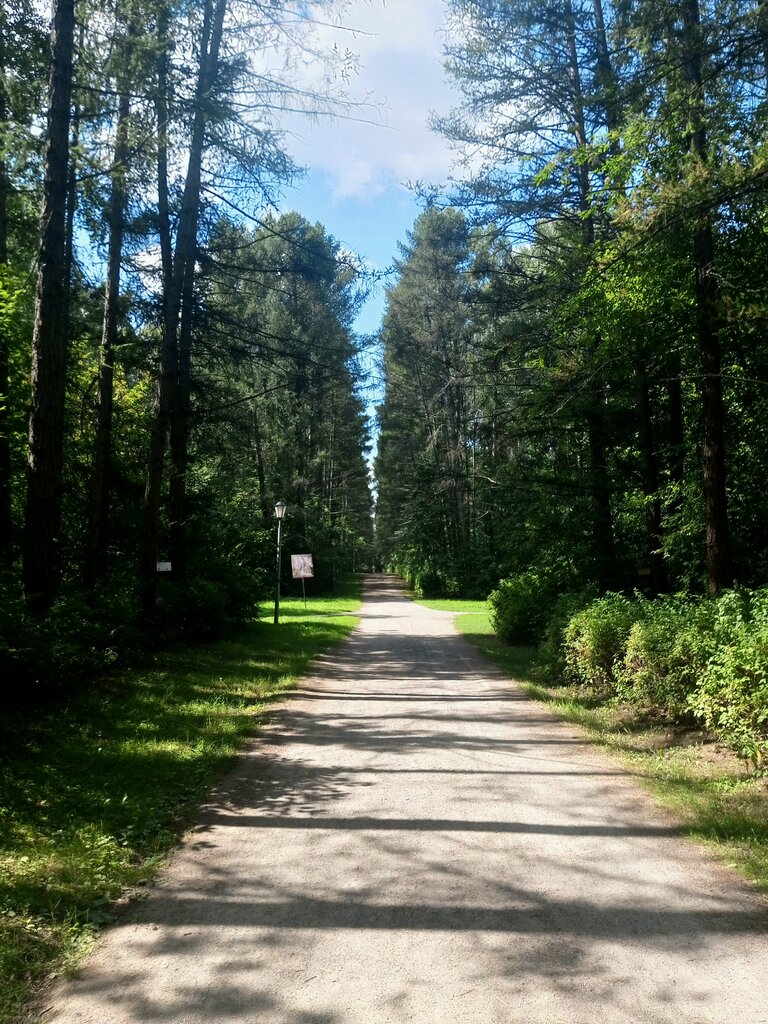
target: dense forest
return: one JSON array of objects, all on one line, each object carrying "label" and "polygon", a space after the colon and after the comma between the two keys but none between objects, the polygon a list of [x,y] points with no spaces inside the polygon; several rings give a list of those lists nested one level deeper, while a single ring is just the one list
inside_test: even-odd
[{"label": "dense forest", "polygon": [[465,173],[445,201],[437,192],[403,247],[383,329],[385,388],[378,462],[380,541],[392,563],[430,589],[484,595],[502,576],[535,567],[559,590],[594,582],[599,588],[637,588],[654,593],[684,588],[716,594],[735,582],[753,585],[768,582],[765,426],[768,396],[765,277],[766,241],[765,139],[768,114],[768,9],[763,3],[605,3],[601,0],[552,4],[453,0],[446,67],[464,99],[457,110],[435,122],[465,155]]},{"label": "dense forest", "polygon": [[[317,587],[326,587],[368,553],[373,539],[367,457],[369,441],[353,321],[367,286],[358,261],[324,230],[295,214],[273,212],[280,187],[297,173],[282,145],[278,116],[283,108],[344,113],[346,100],[335,84],[347,55],[315,53],[305,11],[280,4],[209,0],[194,5],[120,0],[103,5],[55,0],[51,25],[37,4],[3,0],[0,19],[0,533],[3,582],[0,674],[21,684],[54,682],[110,664],[120,650],[168,638],[210,636],[250,616],[275,583],[275,502],[288,503],[284,551],[314,552]],[[299,82],[292,61],[326,68],[314,92]]]},{"label": "dense forest", "polygon": [[456,146],[463,162],[451,190],[433,190],[399,257],[382,330],[385,397],[379,411],[377,539],[388,563],[424,593],[490,597],[492,622],[503,640],[540,644],[546,676],[634,706],[636,713],[706,727],[759,766],[768,759],[768,514],[766,425],[768,409],[765,149],[768,123],[768,4],[752,2],[566,0],[553,4],[515,0],[450,0],[445,66],[462,99],[455,110],[433,122]]}]

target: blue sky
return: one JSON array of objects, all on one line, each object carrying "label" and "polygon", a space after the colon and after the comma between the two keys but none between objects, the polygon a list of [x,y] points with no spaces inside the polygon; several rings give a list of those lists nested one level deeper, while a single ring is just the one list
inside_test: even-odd
[{"label": "blue sky", "polygon": [[[426,126],[431,111],[447,112],[456,101],[444,79],[442,63],[444,0],[350,0],[340,26],[325,26],[317,30],[317,43],[323,47],[354,51],[358,59],[358,71],[349,81],[348,98],[366,104],[360,115],[364,121],[340,118],[311,121],[294,117],[285,121],[287,148],[297,163],[307,169],[305,180],[286,192],[283,209],[293,208],[312,221],[320,221],[343,245],[360,254],[371,267],[384,271],[397,255],[397,243],[403,239],[420,211],[407,182],[443,182],[447,177],[452,157],[444,141]],[[356,324],[362,333],[371,333],[380,326],[384,297],[380,288],[368,301]]]}]

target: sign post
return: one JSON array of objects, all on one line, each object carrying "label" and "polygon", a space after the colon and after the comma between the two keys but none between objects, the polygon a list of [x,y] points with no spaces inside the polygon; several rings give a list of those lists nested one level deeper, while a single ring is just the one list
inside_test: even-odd
[{"label": "sign post", "polygon": [[306,610],[306,604],[305,579],[314,577],[313,564],[313,558],[311,554],[297,554],[291,556],[292,577],[295,579],[301,579],[304,605]]}]

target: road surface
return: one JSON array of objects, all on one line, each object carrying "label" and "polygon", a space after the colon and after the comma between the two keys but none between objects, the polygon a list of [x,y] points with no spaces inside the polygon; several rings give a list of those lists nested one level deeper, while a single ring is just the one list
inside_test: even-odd
[{"label": "road surface", "polygon": [[149,897],[107,933],[76,979],[54,992],[43,1020],[52,1024],[459,1024],[721,1024],[768,1022],[768,912],[762,899],[676,832],[628,775],[506,681],[452,630],[452,616],[413,605],[392,578],[368,577],[361,625],[272,717],[230,777],[220,787]]}]

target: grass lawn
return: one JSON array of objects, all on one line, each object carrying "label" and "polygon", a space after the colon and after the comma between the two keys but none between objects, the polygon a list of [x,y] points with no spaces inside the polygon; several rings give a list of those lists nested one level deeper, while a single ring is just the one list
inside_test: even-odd
[{"label": "grass lawn", "polygon": [[264,617],[233,640],[161,653],[144,668],[107,676],[87,692],[42,714],[19,713],[0,718],[0,1024],[18,1020],[24,1004],[39,983],[71,968],[91,943],[100,926],[113,919],[114,901],[126,898],[150,880],[214,783],[223,775],[248,736],[254,733],[270,702],[299,679],[321,652],[346,637],[355,624],[360,600],[360,581],[351,580],[336,598],[308,598],[306,611],[301,598],[282,599],[280,626],[273,627],[270,606],[265,606]]},{"label": "grass lawn", "polygon": [[485,601],[444,600],[418,602],[436,610],[456,610],[456,628],[511,677],[520,683],[532,698],[547,704],[556,716],[583,729],[588,740],[617,755],[626,767],[677,820],[686,834],[709,845],[723,861],[768,892],[768,777],[756,775],[729,750],[698,730],[676,729],[631,719],[623,705],[598,703],[580,687],[551,686],[534,677],[534,649],[510,646],[498,640],[491,627]]}]

